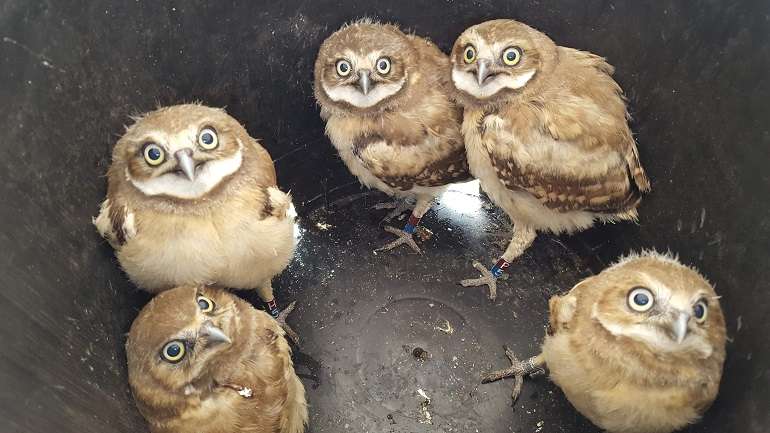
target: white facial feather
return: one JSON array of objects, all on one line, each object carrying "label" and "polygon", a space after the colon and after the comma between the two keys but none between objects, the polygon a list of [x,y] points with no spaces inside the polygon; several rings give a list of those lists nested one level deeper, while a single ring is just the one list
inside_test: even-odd
[{"label": "white facial feather", "polygon": [[232,174],[239,169],[242,163],[242,150],[243,144],[238,139],[239,150],[231,157],[206,162],[200,169],[196,170],[195,178],[192,182],[182,174],[172,172],[156,177],[145,180],[133,180],[127,168],[125,173],[128,180],[143,193],[150,196],[163,195],[184,199],[194,199],[202,196],[214,188],[226,177]]},{"label": "white facial feather", "polygon": [[469,72],[452,69],[452,79],[456,87],[480,99],[484,99],[494,95],[504,88],[513,89],[518,89],[524,87],[535,74],[535,70],[530,70],[514,76],[508,75],[497,75],[489,79],[479,87],[475,74]]},{"label": "white facial feather", "polygon": [[343,101],[360,108],[367,108],[375,105],[385,99],[395,94],[402,88],[406,81],[405,78],[396,83],[382,84],[377,85],[365,96],[357,87],[350,85],[344,85],[335,87],[331,87],[324,83],[321,85],[329,98],[336,102]]}]

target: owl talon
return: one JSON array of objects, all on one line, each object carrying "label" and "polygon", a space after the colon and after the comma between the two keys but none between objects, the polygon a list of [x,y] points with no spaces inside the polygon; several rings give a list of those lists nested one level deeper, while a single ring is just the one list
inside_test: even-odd
[{"label": "owl talon", "polygon": [[474,261],[473,266],[483,275],[479,278],[462,280],[460,283],[463,287],[474,287],[483,285],[487,285],[489,288],[489,299],[493,302],[496,298],[496,277],[485,267],[479,261]]},{"label": "owl talon", "polygon": [[391,226],[385,226],[384,230],[399,237],[391,242],[375,250],[375,253],[390,250],[394,248],[403,244],[407,245],[418,254],[422,254],[421,250],[414,240],[413,235],[402,230]]},{"label": "owl talon", "polygon": [[[381,222],[391,222],[393,218],[400,216],[413,207],[412,203],[407,200],[397,200],[390,202],[378,203],[370,208],[376,210],[389,209],[393,209],[386,216],[382,218]],[[402,216],[399,220],[403,219]]]},{"label": "owl talon", "polygon": [[284,309],[284,310],[280,312],[277,318],[275,319],[291,341],[297,346],[299,347],[299,337],[297,333],[288,325],[286,321],[289,315],[295,308],[297,303],[295,300]]},{"label": "owl talon", "polygon": [[514,404],[519,397],[523,384],[524,376],[535,374],[543,371],[543,362],[540,356],[533,357],[523,361],[519,361],[511,349],[506,346],[503,346],[506,355],[511,363],[511,367],[487,373],[482,376],[482,383],[488,383],[510,377],[514,377],[514,384],[511,396]]}]

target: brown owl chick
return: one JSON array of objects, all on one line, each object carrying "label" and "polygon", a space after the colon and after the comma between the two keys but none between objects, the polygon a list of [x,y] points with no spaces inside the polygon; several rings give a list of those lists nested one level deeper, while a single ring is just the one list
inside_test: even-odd
[{"label": "brown owl chick", "polygon": [[673,256],[647,252],[627,257],[604,271],[579,283],[567,295],[551,297],[550,303],[550,324],[541,355],[519,363],[510,351],[505,350],[513,365],[510,369],[486,375],[485,382],[515,375],[514,400],[518,394],[523,376],[545,366],[549,369],[551,378],[563,391],[575,408],[599,427],[613,433],[667,433],[697,421],[715,399],[719,386],[725,354],[726,330],[719,299],[710,283],[694,269],[683,265]]},{"label": "brown owl chick", "polygon": [[294,252],[294,211],[290,196],[277,189],[275,169],[268,153],[238,122],[222,110],[194,104],[162,108],[139,117],[118,142],[113,150],[113,161],[108,173],[108,193],[94,224],[115,249],[117,258],[131,280],[140,287],[154,293],[184,284],[215,284],[238,289],[256,289],[275,317],[280,313],[274,299],[271,279],[286,267]]},{"label": "brown owl chick", "polygon": [[461,281],[464,286],[489,285],[491,300],[496,297],[496,280],[508,266],[530,246],[539,231],[570,233],[588,228],[598,221],[636,220],[641,193],[649,191],[650,185],[638,157],[636,145],[628,126],[626,106],[620,87],[611,77],[613,69],[603,58],[590,53],[558,46],[544,34],[514,20],[494,20],[470,27],[456,40],[451,56],[451,78],[455,88],[455,97],[464,108],[463,131],[470,169],[490,198],[508,214],[514,224],[513,237],[504,254],[490,271],[476,261],[473,265],[483,273],[481,278]]},{"label": "brown owl chick", "polygon": [[374,23],[369,20],[362,20],[344,26],[325,40],[320,49],[315,65],[315,96],[321,107],[321,116],[326,122],[326,133],[350,171],[363,184],[397,197],[416,197],[416,205],[403,231],[387,226],[386,230],[399,238],[378,250],[388,250],[402,244],[408,245],[416,252],[421,252],[412,236],[421,218],[431,206],[432,201],[452,183],[468,180],[469,176],[460,126],[463,112],[450,99],[451,85],[445,73],[449,65],[447,56],[428,40],[412,35],[406,35],[393,25]]},{"label": "brown owl chick", "polygon": [[278,324],[268,315],[225,290],[205,287],[182,286],[160,293],[146,305],[132,325],[126,346],[130,387],[139,410],[149,423],[152,433],[300,433],[304,431],[308,416],[304,388],[294,371],[290,349]]}]

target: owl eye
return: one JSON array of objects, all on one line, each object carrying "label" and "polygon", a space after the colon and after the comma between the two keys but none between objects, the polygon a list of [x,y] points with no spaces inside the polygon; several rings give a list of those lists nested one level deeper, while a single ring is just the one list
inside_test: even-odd
[{"label": "owl eye", "polygon": [[378,59],[376,63],[376,67],[377,71],[382,75],[385,75],[389,73],[391,68],[391,63],[390,59],[386,57],[381,57],[383,58]]},{"label": "owl eye", "polygon": [[504,64],[510,66],[514,66],[520,62],[522,55],[521,49],[518,47],[509,47],[504,50],[502,56],[502,60]]},{"label": "owl eye", "polygon": [[638,312],[645,312],[651,309],[654,304],[654,295],[650,290],[644,287],[636,287],[631,290],[628,295],[628,304],[631,309]]},{"label": "owl eye", "polygon": [[144,158],[147,163],[152,166],[157,166],[164,162],[165,158],[165,151],[161,147],[154,143],[148,143],[143,147],[143,152]]},{"label": "owl eye", "polygon": [[214,302],[208,298],[207,298],[203,296],[198,296],[196,300],[197,303],[199,307],[202,312],[207,313],[213,311],[215,306]]},{"label": "owl eye", "polygon": [[199,132],[198,139],[198,143],[200,147],[206,150],[213,150],[219,145],[217,133],[214,129],[210,127],[206,127]]},{"label": "owl eye", "polygon": [[342,59],[337,61],[336,65],[336,69],[337,73],[340,77],[346,77],[351,73],[352,67],[349,61]]},{"label": "owl eye", "polygon": [[704,300],[700,300],[694,305],[693,309],[693,313],[695,318],[698,323],[702,323],[706,320],[708,311],[708,303]]},{"label": "owl eye", "polygon": [[473,63],[476,59],[477,54],[476,53],[475,48],[471,45],[467,45],[464,51],[463,57],[464,61],[468,64]]},{"label": "owl eye", "polygon": [[183,359],[186,353],[185,343],[179,340],[175,340],[166,344],[161,351],[161,355],[163,359],[171,363],[177,363]]}]

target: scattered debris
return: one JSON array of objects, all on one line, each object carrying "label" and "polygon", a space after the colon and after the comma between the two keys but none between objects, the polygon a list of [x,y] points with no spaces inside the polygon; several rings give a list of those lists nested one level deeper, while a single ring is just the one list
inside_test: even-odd
[{"label": "scattered debris", "polygon": [[317,222],[315,225],[318,229],[322,231],[326,231],[333,227],[332,225],[324,222]]},{"label": "scattered debris", "polygon": [[537,424],[536,423],[537,427],[535,431],[536,433],[541,431],[542,430],[544,425],[544,421],[540,420]]},{"label": "scattered debris", "polygon": [[428,229],[424,227],[420,226],[418,226],[415,231],[415,235],[423,242],[424,242],[430,239],[433,235],[433,233]]},{"label": "scattered debris", "polygon": [[736,332],[740,332],[742,328],[742,317],[740,314],[737,318],[737,327]]},{"label": "scattered debris", "polygon": [[444,322],[443,326],[434,325],[434,329],[437,330],[444,332],[446,334],[450,335],[454,333],[454,328],[453,328],[448,320],[444,319],[443,322]]},{"label": "scattered debris", "polygon": [[432,424],[432,416],[429,410],[429,407],[431,403],[431,399],[423,390],[418,388],[417,392],[424,400],[420,404],[420,411],[422,418],[418,421],[423,424]]},{"label": "scattered debris", "polygon": [[412,352],[412,355],[417,359],[421,361],[424,361],[429,359],[430,358],[430,354],[422,348],[420,347],[415,347]]}]

